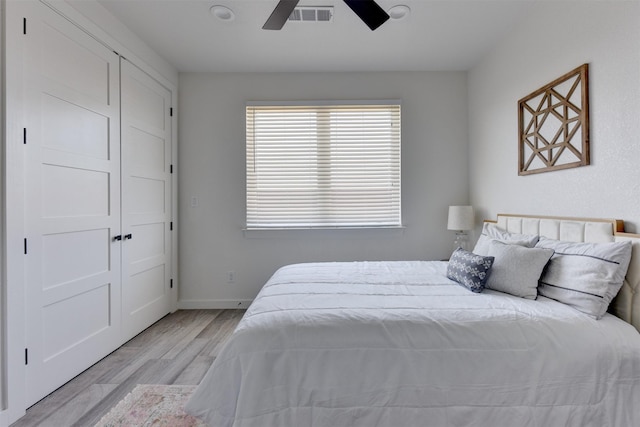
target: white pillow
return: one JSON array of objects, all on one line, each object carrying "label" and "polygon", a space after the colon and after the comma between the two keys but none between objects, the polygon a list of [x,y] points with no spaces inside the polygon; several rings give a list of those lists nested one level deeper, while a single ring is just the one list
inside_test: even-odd
[{"label": "white pillow", "polygon": [[484,287],[528,299],[537,299],[538,282],[546,265],[554,253],[553,249],[531,248],[509,244],[496,240],[489,240],[488,245],[488,255],[495,258],[490,274]]},{"label": "white pillow", "polygon": [[540,281],[539,290],[540,294],[571,306],[598,319],[604,315],[611,301],[621,288],[630,262],[632,245],[630,241],[605,243],[580,243],[560,241],[541,237],[536,247],[554,249],[555,253],[550,262],[548,267]]},{"label": "white pillow", "polygon": [[482,233],[475,246],[472,252],[481,255],[488,255],[488,245],[490,240],[497,240],[505,243],[518,245],[530,248],[534,247],[538,240],[538,235],[529,235],[510,233],[503,229],[492,223],[484,223]]}]

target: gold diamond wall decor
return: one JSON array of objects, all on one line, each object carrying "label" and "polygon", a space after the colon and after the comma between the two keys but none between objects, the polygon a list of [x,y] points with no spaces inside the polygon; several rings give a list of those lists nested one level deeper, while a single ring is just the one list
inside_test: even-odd
[{"label": "gold diamond wall decor", "polygon": [[518,101],[519,137],[519,176],[589,165],[590,161],[589,150],[588,68],[588,64],[584,64]]}]

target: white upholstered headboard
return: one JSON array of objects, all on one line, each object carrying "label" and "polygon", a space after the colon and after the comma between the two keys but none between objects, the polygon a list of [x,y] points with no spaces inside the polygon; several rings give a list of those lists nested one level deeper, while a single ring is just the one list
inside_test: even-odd
[{"label": "white upholstered headboard", "polygon": [[555,217],[503,214],[498,214],[496,223],[501,228],[513,233],[538,235],[559,240],[579,242],[606,242],[632,240],[632,256],[628,272],[622,288],[608,310],[618,317],[633,325],[640,332],[640,234],[624,233],[624,224],[622,220],[602,219],[587,219],[563,217]]}]

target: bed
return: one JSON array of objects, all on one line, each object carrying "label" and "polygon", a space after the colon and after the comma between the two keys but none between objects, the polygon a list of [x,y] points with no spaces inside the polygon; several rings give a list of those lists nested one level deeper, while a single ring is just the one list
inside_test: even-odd
[{"label": "bed", "polygon": [[[187,404],[186,411],[215,427],[322,426],[521,426],[640,426],[640,307],[637,290],[640,279],[640,236],[623,232],[623,221],[500,215],[496,221],[485,224],[481,238],[499,251],[484,289],[477,293],[449,278],[455,261],[410,261],[295,264],[281,268],[266,283]],[[489,280],[500,277],[515,264],[522,272],[532,267],[534,254],[550,254],[536,280],[547,296],[514,295],[489,286]],[[622,268],[621,289],[604,287],[604,297],[591,290],[566,299],[565,280],[575,280],[578,258],[590,264],[604,262],[579,280],[611,282]],[[598,251],[630,249],[626,262],[612,261]],[[504,250],[521,252],[529,248],[521,262],[498,263],[510,256]],[[605,313],[589,313],[602,308],[601,300],[615,297]],[[485,230],[499,233],[498,237],[485,235]],[[507,286],[520,281],[520,277],[508,280]],[[524,242],[534,236],[535,245]]]}]

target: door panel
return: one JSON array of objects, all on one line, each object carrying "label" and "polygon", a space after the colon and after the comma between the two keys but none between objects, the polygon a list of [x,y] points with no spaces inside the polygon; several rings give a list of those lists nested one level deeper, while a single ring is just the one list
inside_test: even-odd
[{"label": "door panel", "polygon": [[163,218],[167,215],[166,207],[167,197],[167,187],[168,181],[165,179],[156,179],[129,175],[122,177],[127,180],[126,188],[123,188],[123,199],[126,206],[127,214],[133,218],[138,215],[139,220],[133,220],[133,224],[139,221],[147,222],[143,217],[148,215]]},{"label": "door panel", "polygon": [[48,137],[43,143],[45,147],[60,151],[98,159],[109,160],[109,117],[102,115],[78,105],[52,96],[45,96],[42,103],[43,115],[43,126],[49,133]]},{"label": "door panel", "polygon": [[80,279],[102,275],[109,270],[110,260],[109,244],[105,245],[109,240],[109,229],[98,230],[94,229],[43,235],[42,243],[43,288],[48,289],[79,281]]},{"label": "door panel", "polygon": [[149,177],[154,176],[163,180],[166,172],[165,143],[165,139],[142,131],[132,126],[129,130],[130,144],[128,148],[130,155],[136,159],[135,163],[131,164],[131,175]]},{"label": "door panel", "polygon": [[131,234],[132,238],[123,243],[123,295],[123,329],[125,338],[133,337],[170,311],[171,239],[170,221],[171,217],[171,189],[170,168],[172,128],[169,110],[171,103],[171,94],[169,90],[129,62],[121,59],[122,186],[122,219],[123,235]]},{"label": "door panel", "polygon": [[120,314],[121,310],[121,244],[111,240],[114,235],[120,234],[120,164],[118,55],[38,1],[28,19],[24,58],[27,135],[25,150],[25,202],[26,252],[25,257],[26,339],[28,350],[28,363],[26,369],[26,405],[34,403],[115,349],[121,342]]},{"label": "door panel", "polygon": [[165,236],[164,229],[166,224],[162,222],[157,223],[151,223],[132,226],[132,232],[137,237],[131,240],[128,254],[130,262],[135,263],[149,259],[159,257],[163,257],[165,253]]},{"label": "door panel", "polygon": [[[162,304],[166,294],[166,286],[164,282],[166,279],[165,266],[156,262],[155,265],[146,270],[139,271],[133,274],[128,278],[127,299],[127,307],[129,311],[129,316],[134,318],[138,316],[144,316],[144,312],[149,310],[156,304]],[[164,311],[160,311],[160,316],[165,315]],[[158,319],[149,320],[150,324]],[[145,329],[148,325],[139,327]]]},{"label": "door panel", "polygon": [[[109,78],[110,67],[105,67],[105,58],[103,51],[109,51],[101,44],[97,50],[99,43],[95,41],[79,41],[76,30],[68,31],[69,24],[68,20],[63,26],[56,25],[62,20],[56,19],[43,22],[43,26],[38,28],[41,36],[41,42],[39,43],[40,57],[45,67],[41,68],[42,77],[52,81],[53,85],[65,86],[72,89],[78,96],[90,98],[98,105],[107,106],[112,96],[112,88],[104,84]],[[84,35],[84,39],[89,39],[88,35]],[[44,12],[51,15],[51,10]]]},{"label": "door panel", "polygon": [[97,336],[111,327],[111,319],[109,303],[110,299],[111,284],[100,284],[92,289],[85,281],[82,287],[82,292],[71,292],[68,298],[57,298],[49,304],[44,306],[43,315],[43,335],[44,341],[43,358],[45,363],[64,357],[68,357],[66,353],[92,337]]},{"label": "door panel", "polygon": [[75,168],[60,164],[42,164],[41,167],[43,192],[42,197],[42,218],[103,216],[108,217],[110,213],[110,196],[112,191],[111,187],[113,175],[111,171],[83,169]]}]

